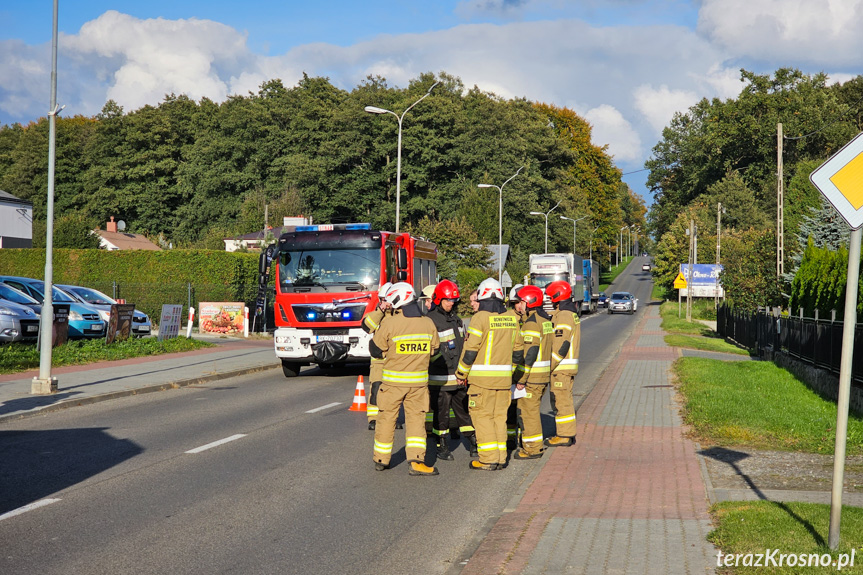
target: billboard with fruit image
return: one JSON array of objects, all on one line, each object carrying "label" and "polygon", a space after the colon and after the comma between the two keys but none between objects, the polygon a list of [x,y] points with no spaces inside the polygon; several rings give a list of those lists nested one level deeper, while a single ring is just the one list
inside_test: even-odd
[{"label": "billboard with fruit image", "polygon": [[242,302],[200,302],[198,315],[199,321],[199,333],[242,334],[244,329],[244,310],[245,304]]}]

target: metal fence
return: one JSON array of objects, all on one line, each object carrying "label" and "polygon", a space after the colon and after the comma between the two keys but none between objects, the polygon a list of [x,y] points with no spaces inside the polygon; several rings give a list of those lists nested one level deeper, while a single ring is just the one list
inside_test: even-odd
[{"label": "metal fence", "polygon": [[[179,304],[183,306],[182,318],[186,318],[190,306],[200,309],[199,302],[243,302],[250,308],[250,323],[254,312],[258,286],[253,284],[179,283],[128,283],[106,282],[103,284],[90,286],[116,299],[123,299],[148,315],[155,326],[158,324],[163,304]],[[273,296],[269,293],[268,298],[266,327],[274,327],[274,322],[272,301]],[[263,331],[262,321],[255,326],[256,331]]]},{"label": "metal fence", "polygon": [[[801,315],[794,317],[782,315],[778,310],[760,309],[756,311],[739,311],[722,304],[717,311],[717,333],[753,350],[759,354],[766,349],[782,352],[819,368],[827,370],[839,376],[842,341],[843,322],[832,319],[808,318]],[[863,350],[863,325],[855,325],[853,350],[856,358]],[[852,381],[863,384],[863,362],[855,362],[852,368]]]}]

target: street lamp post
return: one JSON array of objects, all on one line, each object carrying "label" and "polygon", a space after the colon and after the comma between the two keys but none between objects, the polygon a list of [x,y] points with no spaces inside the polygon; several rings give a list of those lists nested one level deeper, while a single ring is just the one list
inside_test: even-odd
[{"label": "street lamp post", "polygon": [[39,332],[40,365],[38,377],[33,378],[31,384],[31,394],[51,394],[57,391],[57,378],[51,375],[53,338],[52,329],[54,322],[53,293],[53,253],[54,207],[56,147],[56,117],[62,108],[57,105],[57,62],[58,40],[58,0],[53,1],[52,59],[49,122],[48,176],[46,234],[46,255],[44,279],[45,298],[42,305]]},{"label": "street lamp post", "polygon": [[403,120],[408,111],[428,96],[432,91],[440,82],[436,81],[428,90],[424,95],[408,107],[400,116],[394,112],[381,108],[373,106],[367,106],[363,109],[368,113],[375,114],[383,114],[387,113],[393,115],[398,120],[397,166],[397,186],[396,209],[396,221],[395,232],[399,234],[400,226],[400,185],[401,163],[402,133],[402,128]]},{"label": "street lamp post", "polygon": [[628,226],[623,226],[619,231],[619,240],[617,248],[618,256],[617,261],[618,259],[618,266],[620,262],[620,250],[622,242],[623,242],[622,233],[623,230],[628,228]]},{"label": "street lamp post", "polygon": [[531,211],[529,215],[537,215],[545,217],[545,253],[548,253],[548,217],[551,212],[559,206],[561,202],[559,201],[556,205],[547,212],[543,213],[544,212],[539,212]]},{"label": "street lamp post", "polygon": [[478,188],[496,188],[499,192],[499,240],[498,249],[499,271],[499,282],[502,282],[502,266],[503,262],[502,243],[502,221],[503,217],[502,206],[502,191],[504,186],[515,177],[517,176],[524,167],[524,165],[517,170],[515,174],[508,179],[500,186],[489,184],[478,184]]},{"label": "street lamp post", "polygon": [[569,218],[565,216],[561,215],[560,217],[562,220],[573,221],[573,254],[577,254],[576,245],[576,226],[577,222],[587,218],[589,216],[586,216],[576,219]]}]

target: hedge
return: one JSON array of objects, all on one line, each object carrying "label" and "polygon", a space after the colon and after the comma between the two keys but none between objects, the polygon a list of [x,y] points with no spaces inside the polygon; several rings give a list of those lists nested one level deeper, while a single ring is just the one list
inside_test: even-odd
[{"label": "hedge", "polygon": [[[257,291],[259,253],[228,252],[215,250],[113,251],[86,249],[55,249],[53,260],[53,283],[79,285],[96,289],[116,298],[122,298],[150,316],[156,325],[163,304],[182,304],[185,318],[190,304],[197,308],[200,301],[241,301],[253,309]],[[0,249],[0,275],[12,275],[43,279],[45,267],[45,249]]]}]

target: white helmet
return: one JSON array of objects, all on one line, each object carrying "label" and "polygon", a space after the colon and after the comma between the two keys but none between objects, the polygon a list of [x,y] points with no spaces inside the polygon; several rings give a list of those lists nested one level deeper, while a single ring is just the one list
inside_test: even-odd
[{"label": "white helmet", "polygon": [[391,304],[394,309],[398,309],[402,307],[406,304],[414,301],[416,293],[412,285],[405,282],[399,282],[392,285],[385,297],[386,301]]},{"label": "white helmet", "polygon": [[391,288],[393,284],[391,282],[387,282],[381,286],[378,291],[378,297],[381,299],[385,298],[386,295],[390,288]]},{"label": "white helmet", "polygon": [[509,302],[516,302],[521,301],[517,294],[518,290],[525,286],[521,283],[514,285],[511,289],[509,293]]},{"label": "white helmet", "polygon": [[496,279],[488,278],[480,283],[477,289],[477,301],[482,300],[489,299],[493,297],[503,301],[504,299],[502,287]]}]

